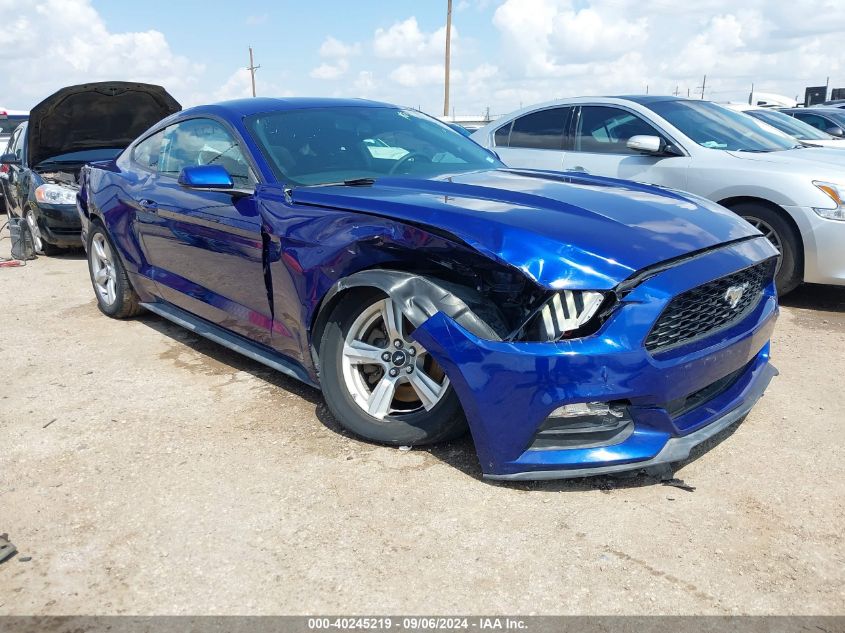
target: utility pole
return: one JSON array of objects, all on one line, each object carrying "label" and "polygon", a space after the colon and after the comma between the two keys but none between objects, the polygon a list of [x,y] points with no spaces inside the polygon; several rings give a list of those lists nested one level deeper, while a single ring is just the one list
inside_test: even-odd
[{"label": "utility pole", "polygon": [[824,100],[827,101],[828,99],[829,81],[830,83],[829,75],[826,80],[825,92],[825,96]]},{"label": "utility pole", "polygon": [[701,91],[701,94],[700,99],[703,100],[704,98],[705,91],[706,87],[706,73],[703,78],[702,86],[698,87]]},{"label": "utility pole", "polygon": [[249,50],[250,66],[246,69],[250,71],[251,76],[252,96],[256,98],[255,72],[261,67],[254,64],[253,51],[252,47],[250,45]]},{"label": "utility pole", "polygon": [[449,116],[450,96],[450,54],[451,32],[452,8],[452,0],[447,0],[446,42],[445,49],[445,79],[444,102],[444,108],[443,112],[444,116]]},{"label": "utility pole", "polygon": [[676,85],[676,86],[675,90],[673,94],[677,97],[679,94],[679,85]]},{"label": "utility pole", "polygon": [[749,105],[753,105],[754,85],[752,81],[751,87],[751,91],[749,95],[748,102]]}]

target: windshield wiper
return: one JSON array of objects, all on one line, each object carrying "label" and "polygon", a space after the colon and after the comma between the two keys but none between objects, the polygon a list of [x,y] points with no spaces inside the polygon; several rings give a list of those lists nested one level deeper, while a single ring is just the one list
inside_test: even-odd
[{"label": "windshield wiper", "polygon": [[363,178],[357,178],[334,182],[321,183],[312,185],[304,185],[307,187],[319,187],[342,186],[360,187],[365,186],[371,186],[376,183],[374,178],[361,177]]}]

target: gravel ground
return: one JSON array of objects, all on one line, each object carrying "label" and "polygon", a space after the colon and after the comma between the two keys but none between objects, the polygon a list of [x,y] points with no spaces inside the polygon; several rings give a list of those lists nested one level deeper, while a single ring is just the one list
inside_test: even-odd
[{"label": "gravel ground", "polygon": [[785,301],[772,348],[780,374],[745,423],[718,438],[676,472],[695,492],[664,486],[647,477],[525,484],[496,484],[483,481],[469,441],[408,452],[366,444],[345,434],[328,414],[319,393],[150,315],[121,323],[98,313],[81,254],[39,259],[22,269],[0,269],[2,382],[0,386],[0,527],[19,548],[18,556],[0,564],[0,614],[489,613],[518,614],[840,614],[845,612],[845,461],[842,448],[845,441],[845,289],[805,286]]}]

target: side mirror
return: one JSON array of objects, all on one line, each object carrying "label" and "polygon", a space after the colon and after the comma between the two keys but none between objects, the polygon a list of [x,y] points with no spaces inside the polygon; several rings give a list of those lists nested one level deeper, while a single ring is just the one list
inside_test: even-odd
[{"label": "side mirror", "polygon": [[832,126],[827,128],[826,128],[825,132],[831,135],[836,137],[840,137],[845,136],[845,130],[838,126]]},{"label": "side mirror", "polygon": [[201,189],[232,189],[234,185],[233,179],[226,169],[219,165],[203,165],[201,166],[191,166],[183,168],[180,173],[178,179],[179,184],[186,187]]},{"label": "side mirror", "polygon": [[8,153],[0,155],[0,164],[7,165],[20,165],[21,162],[14,153]]},{"label": "side mirror", "polygon": [[664,152],[666,145],[664,141],[660,137],[651,135],[635,135],[630,138],[626,144],[629,149],[640,152],[650,154],[660,154]]}]

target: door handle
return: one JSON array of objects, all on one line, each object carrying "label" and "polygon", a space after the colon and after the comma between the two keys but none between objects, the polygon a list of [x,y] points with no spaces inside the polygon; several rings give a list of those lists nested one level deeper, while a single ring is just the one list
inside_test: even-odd
[{"label": "door handle", "polygon": [[589,174],[589,172],[582,166],[575,166],[570,169],[570,171],[580,172],[585,174]]},{"label": "door handle", "polygon": [[147,199],[140,199],[138,202],[140,206],[144,210],[153,212],[158,209],[158,205],[155,201]]}]

